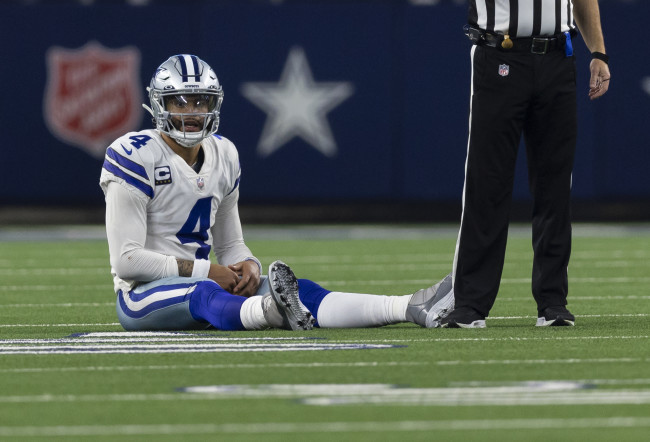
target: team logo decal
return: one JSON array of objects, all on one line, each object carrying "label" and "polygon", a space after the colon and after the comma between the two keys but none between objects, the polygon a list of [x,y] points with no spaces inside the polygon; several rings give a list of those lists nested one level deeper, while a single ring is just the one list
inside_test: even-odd
[{"label": "team logo decal", "polygon": [[112,141],[126,132],[137,128],[141,120],[140,104],[142,100],[139,76],[140,54],[136,48],[109,49],[96,42],[91,42],[80,48],[72,49],[53,47],[47,51],[47,83],[44,101],[44,117],[48,127],[53,134],[62,141],[83,149],[92,156],[99,158],[103,157],[106,148]]},{"label": "team logo decal", "polygon": [[258,154],[263,157],[268,157],[297,136],[325,156],[332,157],[337,156],[338,148],[326,114],[337,107],[354,93],[354,84],[346,81],[315,81],[305,50],[301,47],[295,47],[290,50],[278,82],[248,82],[243,84],[241,91],[244,96],[268,115],[257,149]]},{"label": "team logo decal", "polygon": [[509,65],[505,64],[500,64],[499,67],[498,71],[499,75],[504,77],[509,75],[510,67]]}]

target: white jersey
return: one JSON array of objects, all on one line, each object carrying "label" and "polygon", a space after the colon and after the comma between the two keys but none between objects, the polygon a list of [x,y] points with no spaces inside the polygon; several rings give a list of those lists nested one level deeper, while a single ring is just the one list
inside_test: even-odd
[{"label": "white jersey", "polygon": [[202,143],[204,158],[203,165],[198,173],[171,149],[155,129],[128,133],[108,146],[99,183],[105,193],[107,210],[106,223],[112,270],[116,291],[132,289],[138,282],[147,282],[178,274],[176,258],[191,260],[208,259],[213,246],[219,263],[225,266],[251,258],[259,264],[244,243],[237,205],[239,190],[240,168],[237,150],[232,142],[218,135],[208,137]]}]

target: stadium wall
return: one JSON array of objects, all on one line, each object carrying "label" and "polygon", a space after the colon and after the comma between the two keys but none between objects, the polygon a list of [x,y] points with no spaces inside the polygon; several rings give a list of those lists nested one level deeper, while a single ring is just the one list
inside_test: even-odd
[{"label": "stadium wall", "polygon": [[[95,220],[100,214],[104,199],[97,183],[106,146],[123,132],[151,127],[151,120],[139,104],[146,101],[144,90],[156,66],[173,53],[195,53],[214,67],[226,91],[219,133],[238,145],[242,167],[242,217],[255,221],[282,219],[291,220],[382,219],[455,220],[459,212],[463,183],[469,95],[469,43],[462,32],[467,6],[465,1],[327,1],[323,0],[285,1],[194,1],[26,1],[8,1],[0,4],[3,100],[0,109],[3,124],[0,199],[0,223],[12,218],[9,212],[29,218],[30,208],[49,206],[52,212],[70,208]],[[601,0],[603,23],[613,76],[610,92],[595,103],[587,99],[589,55],[581,40],[578,44],[579,140],[573,185],[577,214],[598,219],[650,219],[650,136],[650,63],[645,46],[645,18],[650,16],[650,2],[643,0]],[[515,187],[515,213],[525,216],[529,200],[524,149],[520,150]]]}]

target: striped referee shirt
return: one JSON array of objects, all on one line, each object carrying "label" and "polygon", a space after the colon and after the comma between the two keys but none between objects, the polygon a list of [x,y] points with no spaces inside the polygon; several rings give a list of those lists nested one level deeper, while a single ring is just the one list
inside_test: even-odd
[{"label": "striped referee shirt", "polygon": [[473,26],[491,32],[502,34],[509,34],[511,38],[537,36],[549,36],[558,34],[574,28],[572,4],[572,0],[470,0],[468,23]]}]

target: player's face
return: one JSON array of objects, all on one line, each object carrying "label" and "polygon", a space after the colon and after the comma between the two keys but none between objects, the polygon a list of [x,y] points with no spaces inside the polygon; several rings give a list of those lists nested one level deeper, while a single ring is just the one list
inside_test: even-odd
[{"label": "player's face", "polygon": [[185,114],[183,115],[172,115],[171,120],[173,125],[179,130],[184,130],[187,132],[197,132],[203,130],[205,115],[200,115],[210,112],[214,109],[215,97],[210,95],[200,94],[187,94],[185,95],[177,95],[166,97],[165,102],[166,110],[173,114]]}]

